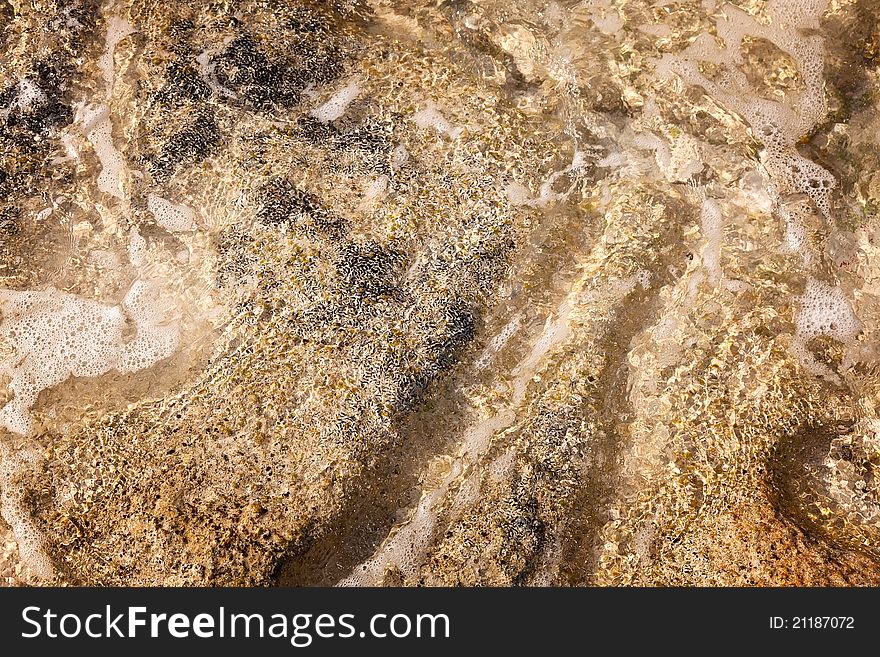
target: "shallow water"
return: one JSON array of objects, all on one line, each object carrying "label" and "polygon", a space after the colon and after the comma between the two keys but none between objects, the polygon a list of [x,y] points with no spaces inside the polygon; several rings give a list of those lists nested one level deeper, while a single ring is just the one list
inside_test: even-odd
[{"label": "shallow water", "polygon": [[0,2],[0,333],[5,391],[0,412],[0,574],[6,584],[807,585],[876,583],[880,535],[877,342],[880,185],[877,106],[880,5],[876,0],[723,1],[393,1],[177,3]]}]

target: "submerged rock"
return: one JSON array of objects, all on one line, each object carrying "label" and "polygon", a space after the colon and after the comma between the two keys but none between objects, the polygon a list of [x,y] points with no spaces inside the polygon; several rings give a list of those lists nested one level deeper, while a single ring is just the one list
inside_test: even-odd
[{"label": "submerged rock", "polygon": [[[0,433],[0,574],[8,584],[197,585],[779,585],[876,584],[880,542],[877,464],[877,239],[880,186],[872,177],[878,154],[876,2],[743,3],[557,2],[340,2],[151,4],[115,1],[10,5],[0,36],[0,328],[6,407],[27,419]],[[87,337],[104,333],[67,312],[30,326],[14,303],[31,298],[60,300],[109,314],[116,351],[135,344],[151,356],[135,363],[109,358],[92,368]],[[46,386],[24,385],[36,353]]]}]

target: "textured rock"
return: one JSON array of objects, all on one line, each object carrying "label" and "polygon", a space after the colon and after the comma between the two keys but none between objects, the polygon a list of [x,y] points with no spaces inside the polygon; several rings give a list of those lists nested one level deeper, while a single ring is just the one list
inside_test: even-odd
[{"label": "textured rock", "polygon": [[[876,584],[880,541],[877,464],[878,206],[878,6],[870,0],[792,3],[510,2],[322,2],[152,3],[0,3],[0,286],[9,291],[56,289],[125,314],[122,341],[149,340],[124,298],[133,285],[151,285],[150,325],[179,335],[173,354],[159,362],[64,380],[39,394],[32,429],[2,435],[0,576],[7,583],[131,584],[756,585]],[[27,367],[20,340],[7,340],[2,361]],[[12,326],[9,302],[2,301],[3,328]]]}]

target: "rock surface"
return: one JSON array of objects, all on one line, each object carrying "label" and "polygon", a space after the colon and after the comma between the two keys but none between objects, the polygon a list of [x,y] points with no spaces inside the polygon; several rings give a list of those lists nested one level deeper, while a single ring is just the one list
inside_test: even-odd
[{"label": "rock surface", "polygon": [[[0,328],[6,407],[29,419],[0,431],[0,572],[3,584],[198,585],[847,585],[880,583],[880,439],[878,353],[880,318],[880,5],[873,0],[719,1],[371,0],[150,3],[130,0],[0,0]],[[114,335],[68,312],[60,329],[40,315],[60,299],[111,314]],[[103,342],[122,353],[147,354],[113,367]],[[10,299],[47,298],[39,313]]]}]

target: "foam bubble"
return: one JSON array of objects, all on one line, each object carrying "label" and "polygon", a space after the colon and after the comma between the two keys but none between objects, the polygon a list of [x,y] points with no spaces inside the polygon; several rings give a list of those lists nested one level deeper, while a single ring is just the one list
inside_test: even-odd
[{"label": "foam bubble", "polygon": [[106,105],[87,105],[82,108],[80,119],[82,131],[92,145],[99,160],[102,168],[97,180],[98,190],[124,200],[125,196],[122,184],[122,174],[125,168],[124,159],[113,143],[112,134],[112,123],[110,118],[109,109]]},{"label": "foam bubble", "polygon": [[420,128],[427,129],[433,129],[440,133],[445,134],[453,140],[458,138],[463,133],[463,128],[454,126],[449,122],[439,110],[435,104],[429,101],[424,109],[417,112],[413,115],[413,119]]},{"label": "foam bubble", "polygon": [[702,264],[706,271],[708,282],[715,287],[722,279],[721,259],[721,250],[723,242],[723,218],[721,210],[717,202],[713,199],[706,197],[705,192],[701,190],[701,220],[704,243],[701,253]]},{"label": "foam bubble", "polygon": [[794,354],[808,371],[835,382],[839,382],[839,376],[826,365],[816,360],[808,348],[809,342],[816,337],[825,336],[838,340],[847,347],[847,356],[842,366],[843,370],[851,360],[851,352],[856,338],[862,329],[862,325],[856,316],[849,301],[841,288],[832,286],[811,277],[807,283],[804,294],[799,298],[800,309],[795,318],[796,330],[791,349]]},{"label": "foam bubble", "polygon": [[100,268],[112,270],[119,268],[121,264],[119,256],[115,252],[103,249],[95,249],[90,252],[88,257],[90,261]]},{"label": "foam bubble", "polygon": [[45,104],[48,100],[46,95],[35,82],[29,79],[23,79],[18,86],[18,94],[15,101],[16,106],[24,110],[29,110]]},{"label": "foam bubble", "polygon": [[503,349],[515,333],[520,329],[521,323],[521,319],[520,315],[515,315],[489,342],[480,356],[475,362],[474,369],[479,371],[485,367],[494,357],[499,351]]},{"label": "foam bubble", "polygon": [[590,8],[590,18],[597,29],[606,34],[613,35],[618,33],[623,27],[625,22],[618,9],[613,6],[611,0],[598,0],[588,4]]},{"label": "foam bubble", "polygon": [[311,110],[309,114],[319,121],[326,124],[334,121],[344,115],[347,110],[349,105],[361,94],[362,90],[360,86],[356,80],[351,80],[343,88],[338,91],[326,102],[318,107]]},{"label": "foam bubble", "polygon": [[136,329],[135,338],[122,346],[116,365],[117,369],[122,372],[134,372],[148,367],[174,353],[179,343],[179,328],[176,322],[166,322],[159,301],[159,287],[144,281],[135,281],[123,301],[122,306],[126,313],[134,322]]},{"label": "foam bubble", "polygon": [[531,191],[526,187],[520,183],[512,181],[505,188],[505,192],[508,199],[514,206],[523,205],[527,205],[531,199]]},{"label": "foam bubble", "polygon": [[364,197],[365,201],[370,202],[380,199],[386,195],[389,182],[388,176],[383,174],[374,180],[369,180],[365,186]]},{"label": "foam bubble", "polygon": [[392,169],[396,171],[403,167],[409,159],[409,153],[403,144],[399,144],[392,152]]},{"label": "foam bubble", "polygon": [[136,267],[140,267],[143,263],[146,252],[146,240],[140,234],[137,226],[133,226],[130,231],[129,236],[128,254],[130,263]]},{"label": "foam bubble", "polygon": [[112,89],[114,81],[114,60],[115,50],[119,42],[124,38],[135,32],[130,23],[119,17],[113,16],[108,21],[108,29],[105,41],[105,50],[98,60],[98,65],[108,89]]},{"label": "foam bubble", "polygon": [[788,203],[780,204],[777,208],[777,213],[785,224],[784,251],[800,254],[805,266],[809,266],[812,262],[814,255],[808,240],[808,233],[807,229],[814,212],[808,200],[801,198]]},{"label": "foam bubble", "polygon": [[554,186],[559,179],[568,174],[580,172],[587,164],[585,153],[576,150],[572,158],[572,162],[564,168],[554,172],[542,183],[536,197],[532,197],[530,190],[523,185],[514,181],[507,185],[505,192],[512,205],[517,205],[543,208],[555,202],[567,199],[577,184],[577,180],[572,180],[567,189],[561,192],[554,191]]},{"label": "foam bubble", "polygon": [[15,478],[25,469],[33,466],[38,461],[36,453],[25,449],[14,454],[4,443],[0,443],[0,515],[9,524],[16,541],[20,558],[33,574],[42,579],[51,579],[55,573],[54,567],[46,551],[44,537],[33,521],[26,507],[24,489],[15,482]]},{"label": "foam bubble", "polygon": [[702,171],[704,164],[695,140],[683,134],[672,140],[670,144],[652,133],[640,132],[633,137],[633,144],[637,149],[654,151],[656,163],[667,180],[671,182],[685,182]]},{"label": "foam bubble", "polygon": [[[737,7],[725,6],[716,26],[722,45],[708,33],[701,34],[683,51],[676,55],[666,54],[658,61],[656,69],[659,75],[677,74],[688,84],[702,86],[708,94],[743,117],[767,149],[770,166],[775,166],[796,191],[810,194],[820,209],[828,214],[827,191],[833,180],[828,172],[797,154],[795,145],[827,112],[824,90],[824,51],[820,37],[804,35],[803,30],[814,26],[827,5],[827,0],[812,0],[799,3],[777,0],[767,5],[771,23],[765,26]],[[742,63],[742,43],[746,36],[768,39],[791,56],[797,66],[805,85],[804,91],[787,93],[784,104],[759,97],[749,86],[746,76],[739,67]],[[723,72],[710,80],[699,69],[700,62],[708,62],[721,67]]]},{"label": "foam bubble", "polygon": [[172,233],[193,231],[196,227],[194,210],[184,205],[174,203],[154,194],[149,194],[147,198],[147,208],[153,215],[158,224]]},{"label": "foam bubble", "polygon": [[[36,402],[40,392],[56,385],[71,377],[95,377],[114,369],[123,372],[131,372],[148,367],[172,354],[177,346],[179,338],[176,322],[166,323],[158,303],[155,286],[137,280],[132,286],[121,306],[112,306],[59,291],[51,287],[43,291],[20,291],[0,290],[3,319],[0,323],[0,339],[12,347],[12,354],[0,363],[0,369],[10,377],[9,390],[15,395],[0,411],[0,425],[14,433],[25,435],[33,433],[34,423],[29,410]],[[137,328],[135,338],[127,343],[122,342],[126,314]]]},{"label": "foam bubble", "polygon": [[770,148],[766,151],[762,159],[765,166],[775,181],[782,183],[784,192],[790,194],[806,194],[813,202],[816,207],[826,218],[830,218],[831,210],[831,194],[836,185],[836,181],[828,171],[814,162],[805,158],[792,149],[785,151]]},{"label": "foam bubble", "polygon": [[841,288],[833,287],[814,278],[809,278],[804,294],[799,299],[801,308],[796,318],[797,333],[800,338],[806,341],[819,336],[827,336],[845,343],[852,341],[862,329],[861,323],[856,316],[849,301]]}]

